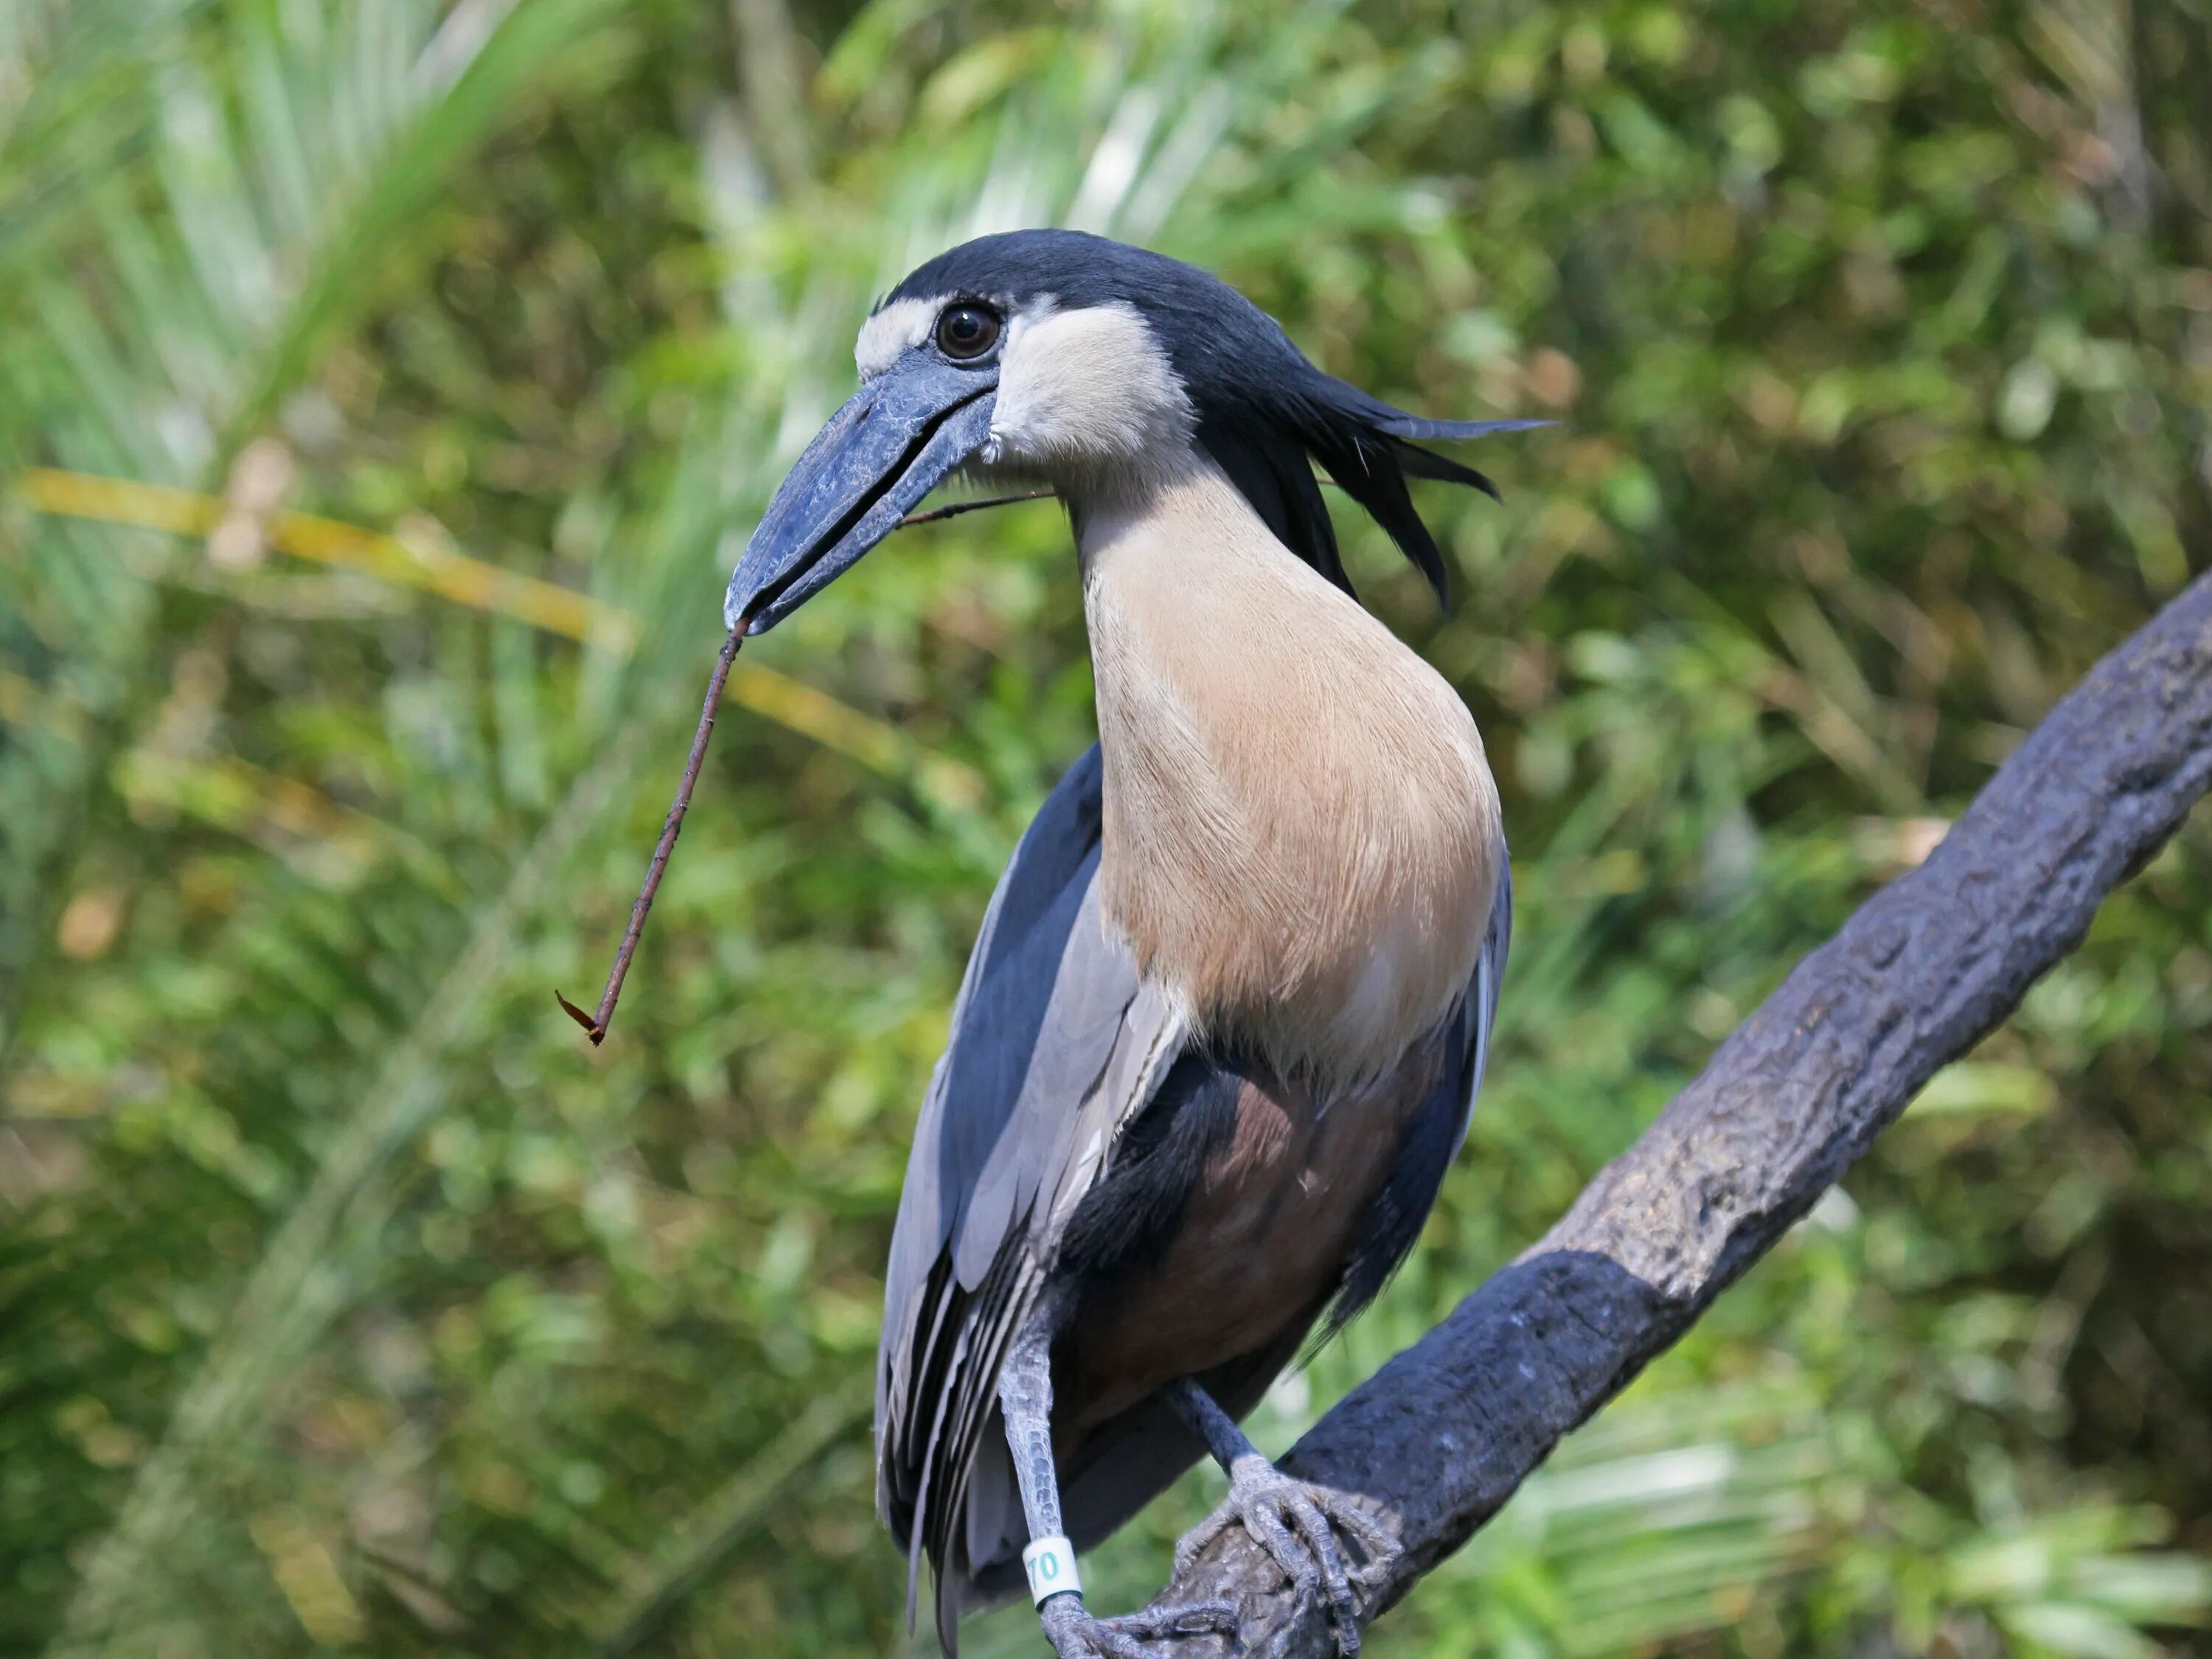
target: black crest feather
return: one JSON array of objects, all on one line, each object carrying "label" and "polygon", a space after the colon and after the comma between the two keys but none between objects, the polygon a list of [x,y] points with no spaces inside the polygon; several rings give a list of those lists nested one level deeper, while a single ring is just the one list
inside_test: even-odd
[{"label": "black crest feather", "polygon": [[[1240,387],[1191,388],[1201,411],[1197,439],[1243,492],[1280,540],[1338,585],[1352,592],[1310,464],[1317,462],[1331,480],[1370,515],[1432,586],[1441,604],[1449,599],[1448,571],[1442,552],[1412,501],[1407,479],[1415,477],[1468,485],[1498,499],[1498,490],[1485,474],[1413,442],[1411,439],[1462,440],[1549,424],[1542,421],[1444,422],[1411,416],[1311,366],[1266,315],[1250,307],[1274,337],[1268,374],[1247,377]],[[1294,475],[1297,482],[1263,498],[1247,477],[1262,470],[1272,476]]]},{"label": "black crest feather", "polygon": [[1450,482],[1498,495],[1484,474],[1419,446],[1548,425],[1543,421],[1451,422],[1413,416],[1320,370],[1307,360],[1273,319],[1218,277],[1188,264],[1078,231],[1032,229],[981,238],[949,251],[914,270],[887,298],[929,299],[956,293],[1015,306],[1048,294],[1065,308],[1120,303],[1134,307],[1166,351],[1196,408],[1196,440],[1290,550],[1350,592],[1314,462],[1376,520],[1434,587],[1441,602],[1447,598],[1446,562],[1407,489],[1408,477]]}]

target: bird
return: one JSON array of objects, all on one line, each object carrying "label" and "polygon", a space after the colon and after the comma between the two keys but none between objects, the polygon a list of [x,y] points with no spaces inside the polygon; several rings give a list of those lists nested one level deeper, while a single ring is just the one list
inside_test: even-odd
[{"label": "bird", "polygon": [[1031,229],[979,237],[926,261],[878,301],[857,335],[858,390],[806,447],[775,494],[732,574],[724,614],[734,638],[772,629],[854,564],[948,476],[1049,488],[1069,516],[1094,673],[1097,739],[1051,792],[1020,839],[985,914],[918,1118],[888,1260],[875,1407],[878,1510],[907,1558],[910,1626],[925,1557],[933,1573],[937,1635],[951,1659],[963,1611],[1027,1590],[1060,1659],[1144,1659],[1177,1635],[1235,1632],[1235,1610],[1216,1601],[1102,1618],[1085,1601],[1076,1558],[1209,1454],[1230,1481],[1224,1504],[1178,1545],[1178,1564],[1241,1523],[1351,1656],[1360,1644],[1359,1607],[1395,1552],[1389,1529],[1357,1501],[1278,1471],[1238,1427],[1280,1372],[1372,1301],[1413,1245],[1464,1138],[1488,1054],[1511,932],[1512,894],[1499,798],[1473,716],[1448,681],[1361,605],[1341,561],[1316,463],[1446,598],[1445,560],[1410,498],[1409,479],[1497,489],[1485,475],[1424,446],[1545,423],[1431,420],[1407,413],[1315,367],[1269,315],[1204,269],[1079,231]]}]

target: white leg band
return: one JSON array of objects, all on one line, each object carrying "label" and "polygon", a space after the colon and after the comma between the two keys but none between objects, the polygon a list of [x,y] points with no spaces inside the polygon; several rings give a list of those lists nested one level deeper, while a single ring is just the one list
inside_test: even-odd
[{"label": "white leg band", "polygon": [[1079,1594],[1081,1587],[1073,1545],[1066,1536],[1054,1536],[1033,1540],[1023,1550],[1022,1558],[1034,1603],[1041,1606],[1049,1596],[1073,1592]]}]

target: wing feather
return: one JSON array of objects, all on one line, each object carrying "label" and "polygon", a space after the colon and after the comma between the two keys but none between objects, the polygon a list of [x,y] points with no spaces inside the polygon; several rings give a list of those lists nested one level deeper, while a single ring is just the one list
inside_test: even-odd
[{"label": "wing feather", "polygon": [[[950,1653],[963,1602],[1002,1587],[1010,1470],[977,1459],[998,1423],[996,1382],[1007,1349],[1033,1307],[1069,1218],[1109,1166],[1121,1139],[1193,1039],[1188,1018],[1163,992],[1139,981],[1132,954],[1101,915],[1097,882],[1101,773],[1095,747],[1061,781],[1024,836],[990,905],[954,1009],[951,1036],[923,1103],[893,1239],[878,1376],[878,1501],[885,1522],[908,1553],[910,1624],[925,1553],[936,1571],[936,1626]],[[1448,1057],[1341,1281],[1331,1327],[1371,1297],[1412,1245],[1466,1130],[1487,1059],[1512,922],[1510,877],[1502,874],[1473,981],[1442,1042]],[[1188,1461],[1188,1447],[1164,1442],[1120,1473],[1076,1476],[1086,1522],[1109,1526],[1174,1466]],[[1291,1350],[1237,1379],[1256,1396]]]},{"label": "wing feather", "polygon": [[908,1553],[911,1575],[926,1553],[938,1572],[938,1624],[949,1648],[969,1566],[963,1516],[977,1447],[995,1420],[996,1382],[1006,1349],[1034,1304],[1060,1228],[1103,1170],[1121,1131],[1144,1105],[1188,1037],[1188,1023],[1169,999],[1139,983],[1133,955],[1103,919],[1097,890],[1101,771],[1095,746],[1060,783],[1024,836],[990,905],[955,1005],[950,1041],[923,1102],[893,1237],[878,1371],[878,1502],[885,1522]]},{"label": "wing feather", "polygon": [[1468,999],[1466,1017],[1471,1026],[1465,1080],[1464,1103],[1454,1143],[1455,1158],[1471,1122],[1474,1107],[1486,1071],[1499,1000],[1510,945],[1514,909],[1510,861],[1500,846],[1498,884]]},{"label": "wing feather", "polygon": [[1409,1121],[1389,1175],[1364,1219],[1321,1335],[1323,1341],[1358,1314],[1379,1293],[1413,1246],[1432,1208],[1445,1174],[1463,1144],[1486,1065],[1510,937],[1512,908],[1510,869],[1499,848],[1499,878],[1474,974],[1455,1017],[1438,1037],[1445,1048],[1442,1066],[1423,1105]]}]

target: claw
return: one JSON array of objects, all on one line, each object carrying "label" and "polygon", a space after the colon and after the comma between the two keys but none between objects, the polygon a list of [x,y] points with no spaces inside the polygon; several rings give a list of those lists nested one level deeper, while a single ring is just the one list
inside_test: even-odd
[{"label": "claw", "polygon": [[[1179,1577],[1230,1525],[1240,1523],[1280,1570],[1302,1603],[1320,1592],[1327,1602],[1328,1618],[1341,1659],[1354,1659],[1362,1646],[1357,1590],[1372,1593],[1383,1583],[1398,1547],[1388,1532],[1345,1495],[1284,1475],[1255,1453],[1237,1458],[1231,1470],[1231,1494],[1215,1511],[1177,1543],[1174,1559]],[[1357,1567],[1347,1568],[1336,1536],[1340,1532],[1356,1545],[1363,1559]]]}]

